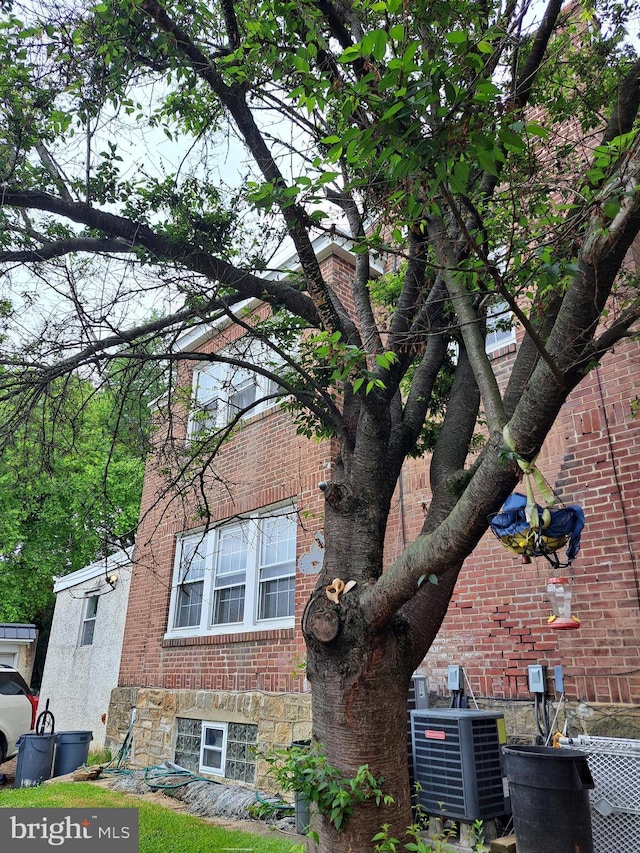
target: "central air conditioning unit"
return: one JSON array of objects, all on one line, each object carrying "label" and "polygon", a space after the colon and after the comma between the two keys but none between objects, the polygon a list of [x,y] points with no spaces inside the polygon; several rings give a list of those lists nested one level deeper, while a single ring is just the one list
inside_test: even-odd
[{"label": "central air conditioning unit", "polygon": [[507,742],[503,713],[454,708],[442,709],[415,710],[410,713],[411,721],[414,777],[420,788],[416,798],[427,813],[469,822],[494,818],[510,813],[507,783],[502,769],[502,746]]}]

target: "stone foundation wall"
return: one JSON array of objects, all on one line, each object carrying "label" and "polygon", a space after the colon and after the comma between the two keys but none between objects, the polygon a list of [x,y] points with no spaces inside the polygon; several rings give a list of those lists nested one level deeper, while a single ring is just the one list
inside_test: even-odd
[{"label": "stone foundation wall", "polygon": [[[287,747],[294,741],[311,738],[311,694],[272,694],[260,692],[237,692],[153,689],[119,687],[112,691],[107,728],[106,743],[114,755],[123,743],[135,710],[131,763],[138,767],[152,766],[174,758],[176,735],[176,717],[211,721],[253,724],[258,726],[258,752]],[[640,707],[636,705],[606,704],[590,704],[575,701],[562,704],[553,727],[554,731],[562,731],[566,720],[568,736],[587,735],[640,739]],[[482,710],[503,711],[508,739],[510,743],[534,743],[537,732],[534,701],[519,701],[479,699],[478,704]],[[256,769],[256,787],[269,791],[268,764],[258,758]],[[448,697],[432,695],[428,698],[431,707],[448,707]],[[554,718],[557,706],[555,701],[550,711],[551,723]]]},{"label": "stone foundation wall", "polygon": [[[553,731],[564,731],[566,721],[567,736],[574,737],[580,735],[640,739],[640,706],[631,704],[591,703],[576,701],[569,701],[562,704],[556,715],[559,703],[555,700],[549,710]],[[529,744],[534,742],[537,732],[534,700],[506,700],[486,698],[478,698],[477,703],[480,710],[504,712],[507,737],[511,743]],[[432,695],[428,698],[431,707],[449,707],[449,701],[447,697]],[[470,698],[468,707],[475,708],[474,703]]]},{"label": "stone foundation wall", "polygon": [[[229,692],[135,688],[119,688],[112,691],[107,730],[107,744],[115,755],[123,743],[135,710],[131,759],[133,765],[141,767],[152,766],[174,758],[176,735],[176,717],[211,721],[253,724],[258,726],[258,752],[289,746],[293,741],[309,739],[311,735],[311,703],[309,694],[271,694],[258,692],[236,693]],[[268,765],[258,758],[256,769],[256,784],[258,788],[269,790]]]}]

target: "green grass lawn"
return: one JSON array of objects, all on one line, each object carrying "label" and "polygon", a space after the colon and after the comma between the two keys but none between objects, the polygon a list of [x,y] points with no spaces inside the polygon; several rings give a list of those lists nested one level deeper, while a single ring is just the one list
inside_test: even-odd
[{"label": "green grass lawn", "polygon": [[223,829],[195,817],[174,811],[169,808],[82,782],[49,784],[34,788],[0,790],[0,807],[31,808],[137,808],[139,812],[139,853],[216,853],[227,850],[240,850],[252,853],[302,853],[304,846],[281,837],[275,832],[268,836],[255,835],[240,831]]}]

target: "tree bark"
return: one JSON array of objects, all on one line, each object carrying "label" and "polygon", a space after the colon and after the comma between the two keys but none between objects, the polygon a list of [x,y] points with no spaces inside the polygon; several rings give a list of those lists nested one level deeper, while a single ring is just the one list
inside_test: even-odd
[{"label": "tree bark", "polygon": [[[366,764],[375,778],[383,777],[382,792],[393,797],[393,806],[377,805],[373,799],[357,807],[343,831],[337,832],[326,817],[316,814],[314,827],[320,831],[319,853],[363,852],[375,849],[371,840],[384,824],[391,824],[393,833],[400,838],[412,821],[407,758],[407,691],[413,670],[409,626],[401,617],[396,617],[381,631],[374,631],[366,624],[359,598],[381,570],[382,550],[372,544],[371,517],[387,511],[383,506],[374,508],[356,503],[352,512],[336,513],[329,508],[325,521],[328,546],[323,574],[304,614],[302,627],[307,641],[307,672],[312,691],[313,738],[322,748],[330,764],[349,777],[355,776],[358,768]],[[337,596],[337,603],[328,599],[325,582],[330,574],[343,580],[356,579],[356,586]],[[378,502],[386,501],[386,496],[380,492]]]},{"label": "tree bark", "polygon": [[[321,834],[317,853],[339,853],[373,851],[372,838],[384,824],[390,824],[391,833],[401,838],[412,821],[407,756],[407,694],[411,670],[403,650],[406,640],[397,624],[373,637],[354,628],[360,622],[355,614],[342,623],[338,637],[324,647],[313,641],[309,644],[307,668],[312,687],[313,739],[322,746],[330,765],[339,767],[346,776],[354,777],[359,767],[366,764],[376,778],[382,777],[382,792],[393,797],[393,805],[387,806],[369,800],[356,808],[343,831],[337,832],[328,819],[317,814],[314,819]],[[357,605],[349,608],[357,612]]]}]

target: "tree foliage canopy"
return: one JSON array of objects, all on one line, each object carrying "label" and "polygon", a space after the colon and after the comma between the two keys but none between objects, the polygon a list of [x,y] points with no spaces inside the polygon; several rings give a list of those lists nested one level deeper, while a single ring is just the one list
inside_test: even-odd
[{"label": "tree foliage canopy", "polygon": [[[9,5],[0,34],[0,109],[7,133],[0,144],[0,255],[4,285],[1,399],[22,398],[31,412],[50,382],[115,358],[142,361],[152,348],[169,362],[192,355],[175,346],[181,334],[199,324],[229,319],[274,349],[278,368],[259,368],[279,383],[304,432],[333,436],[339,448],[333,481],[326,486],[326,559],[319,590],[342,561],[362,584],[358,598],[360,641],[343,626],[352,648],[382,636],[401,618],[408,630],[394,635],[403,678],[422,659],[443,618],[460,567],[517,479],[517,466],[498,463],[505,424],[521,457],[535,456],[569,392],[613,345],[632,334],[640,312],[637,271],[623,262],[640,228],[638,107],[640,103],[640,58],[629,33],[638,25],[636,3],[603,2],[432,0],[276,0],[70,2],[37,8]],[[422,535],[383,573],[384,533],[391,500],[405,457],[429,448],[431,500]],[[522,336],[510,378],[502,388],[485,351],[486,315],[497,302],[508,304]],[[361,666],[345,643],[325,644],[307,630],[311,679]],[[349,287],[325,277],[314,247],[319,237],[347,244],[356,260]],[[261,300],[272,312],[259,322],[243,313],[248,300]],[[297,257],[293,267],[282,271],[275,260],[279,246]],[[139,304],[155,306],[159,320],[135,322]],[[316,704],[313,718],[320,732],[330,717]],[[347,762],[347,743],[337,743],[335,759]],[[203,451],[215,451],[221,436],[213,433]],[[249,360],[236,356],[231,363],[256,370]],[[479,418],[486,436],[477,448]]]},{"label": "tree foliage canopy", "polygon": [[[145,402],[154,386],[152,371],[145,369],[145,386],[135,398],[129,381],[119,386],[120,378],[116,367],[101,389],[73,374],[66,381],[58,380],[33,405],[26,419],[16,408],[15,401],[5,402],[1,410],[6,432],[13,423],[12,437],[6,436],[0,468],[0,511],[3,520],[0,535],[0,621],[47,623],[52,596],[52,579],[80,568],[119,547],[132,545],[138,518],[149,430],[149,414]],[[161,387],[155,379],[155,391]]]}]

